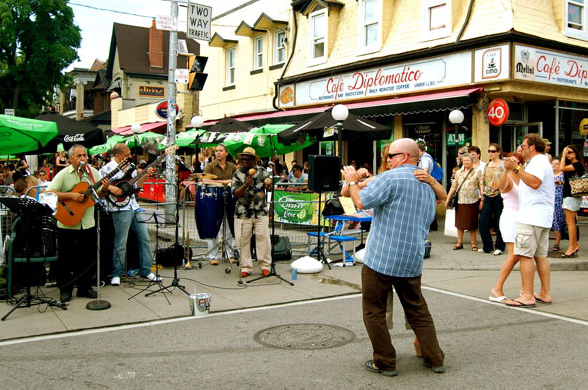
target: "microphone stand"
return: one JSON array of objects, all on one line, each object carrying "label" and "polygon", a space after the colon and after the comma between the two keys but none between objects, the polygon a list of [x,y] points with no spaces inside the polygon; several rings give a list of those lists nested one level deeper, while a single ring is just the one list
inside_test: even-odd
[{"label": "microphone stand", "polygon": [[[100,239],[101,235],[100,224],[100,217],[99,212],[95,211],[95,215],[97,235],[97,253],[96,257],[97,263],[97,299],[87,303],[86,309],[91,310],[102,310],[109,309],[111,306],[110,302],[100,299],[100,283],[101,285],[100,276]],[[88,176],[87,169],[92,169],[87,166],[82,173],[82,177],[86,179],[89,185],[95,198],[96,205],[98,206],[97,209],[102,209],[107,215],[108,213],[107,208],[105,207],[102,199],[98,195],[94,189],[92,185],[91,181]]]}]

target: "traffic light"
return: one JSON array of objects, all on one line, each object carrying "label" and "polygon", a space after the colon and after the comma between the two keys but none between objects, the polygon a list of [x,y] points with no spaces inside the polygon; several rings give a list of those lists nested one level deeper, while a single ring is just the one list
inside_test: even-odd
[{"label": "traffic light", "polygon": [[189,84],[188,86],[190,90],[202,91],[207,78],[208,74],[203,72],[209,57],[191,55],[193,56],[189,56]]}]

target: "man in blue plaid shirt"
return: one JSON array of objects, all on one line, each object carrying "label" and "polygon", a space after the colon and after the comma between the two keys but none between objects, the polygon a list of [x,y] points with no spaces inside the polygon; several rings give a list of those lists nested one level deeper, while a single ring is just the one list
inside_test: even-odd
[{"label": "man in blue plaid shirt", "polygon": [[417,179],[414,173],[418,168],[419,150],[415,140],[406,138],[394,141],[390,146],[387,158],[392,169],[378,175],[361,191],[356,184],[361,178],[353,167],[344,167],[342,171],[350,191],[351,198],[359,209],[373,209],[373,219],[362,271],[362,301],[364,322],[373,347],[373,359],[366,362],[365,367],[368,371],[380,373],[389,376],[396,376],[396,352],[392,344],[385,317],[388,292],[393,286],[401,302],[407,319],[420,343],[424,364],[438,373],[443,372],[444,353],[439,347],[434,324],[421,290],[421,276],[425,248],[424,243],[429,232],[429,227],[435,214],[435,193],[430,185]]}]

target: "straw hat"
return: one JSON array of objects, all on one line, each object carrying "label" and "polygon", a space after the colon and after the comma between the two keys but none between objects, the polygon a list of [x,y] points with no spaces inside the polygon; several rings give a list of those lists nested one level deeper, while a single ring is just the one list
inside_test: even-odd
[{"label": "straw hat", "polygon": [[550,145],[552,144],[547,138],[543,138],[543,140],[546,145]]},{"label": "straw hat", "polygon": [[247,147],[240,153],[238,153],[238,157],[241,158],[246,155],[254,157],[257,160],[259,160],[259,156],[256,155],[256,152],[254,148],[252,147]]}]

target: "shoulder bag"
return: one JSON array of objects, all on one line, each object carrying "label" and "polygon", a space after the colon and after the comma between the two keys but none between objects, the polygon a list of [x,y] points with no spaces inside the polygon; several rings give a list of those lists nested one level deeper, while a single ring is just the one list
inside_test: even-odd
[{"label": "shoulder bag", "polygon": [[463,182],[461,183],[456,191],[453,195],[449,202],[449,207],[454,209],[457,208],[458,204],[458,195],[461,188],[465,182],[467,178],[474,168],[472,167],[469,172],[468,172],[464,178]]}]

